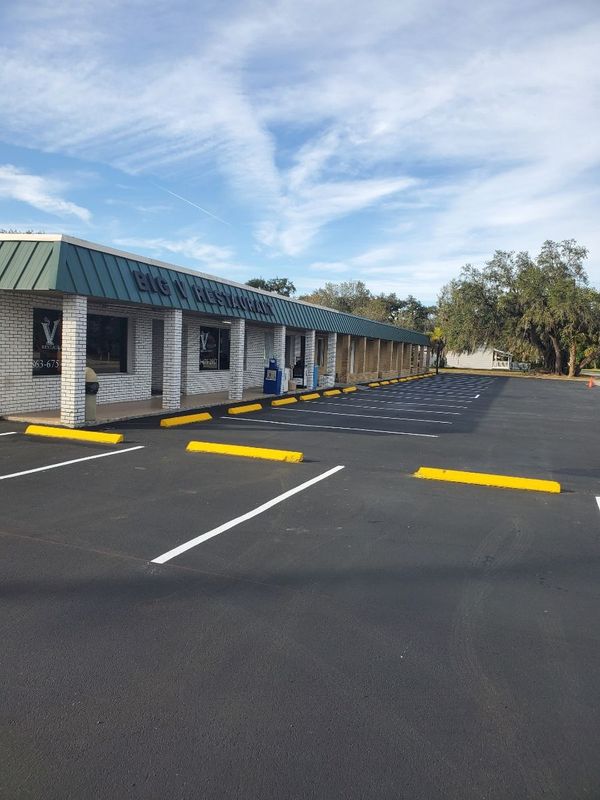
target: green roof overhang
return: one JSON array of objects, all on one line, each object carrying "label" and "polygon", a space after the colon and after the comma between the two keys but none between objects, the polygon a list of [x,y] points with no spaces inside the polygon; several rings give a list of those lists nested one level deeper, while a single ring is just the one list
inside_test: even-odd
[{"label": "green roof overhang", "polygon": [[67,294],[78,294],[94,298],[190,311],[298,328],[418,344],[429,344],[429,338],[424,334],[261,291],[236,283],[69,237],[56,235],[23,235],[1,234],[0,239],[0,290],[19,291],[54,291]]}]

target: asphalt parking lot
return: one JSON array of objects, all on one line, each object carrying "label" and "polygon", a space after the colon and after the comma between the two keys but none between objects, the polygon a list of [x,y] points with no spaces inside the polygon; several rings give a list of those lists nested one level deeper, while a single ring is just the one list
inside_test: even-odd
[{"label": "asphalt parking lot", "polygon": [[[104,446],[26,437],[21,426],[0,421],[1,653],[2,680],[0,797],[14,798],[482,798],[600,798],[599,570],[600,538],[599,389],[586,389],[584,384],[485,376],[445,375],[231,417],[222,411],[210,422],[163,430],[154,418],[113,426],[126,435],[123,445]],[[560,481],[559,495],[420,480],[412,475],[421,466],[506,474]],[[291,464],[185,452],[190,439],[303,451],[305,461]]]}]

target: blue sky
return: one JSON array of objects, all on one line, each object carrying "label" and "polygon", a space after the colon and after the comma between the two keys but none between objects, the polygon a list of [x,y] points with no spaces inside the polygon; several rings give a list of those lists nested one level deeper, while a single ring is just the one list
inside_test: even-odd
[{"label": "blue sky", "polygon": [[434,0],[330,0],[214,2],[86,0],[0,4],[0,226],[62,232],[241,281],[258,276],[288,276],[302,293],[332,281],[363,279],[372,290],[415,295],[428,303],[465,262],[481,264],[497,249],[537,251],[545,239],[575,238],[591,250],[587,267],[593,284],[600,286],[600,135],[600,7],[597,2],[438,2]]}]

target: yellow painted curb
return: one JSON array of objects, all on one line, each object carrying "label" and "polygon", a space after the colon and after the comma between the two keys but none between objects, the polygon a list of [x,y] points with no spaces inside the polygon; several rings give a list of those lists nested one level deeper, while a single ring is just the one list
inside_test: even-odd
[{"label": "yellow painted curb", "polygon": [[372,388],[379,387],[380,385],[380,383],[378,382],[373,382],[368,384],[368,386]]},{"label": "yellow painted curb", "polygon": [[298,402],[296,397],[285,397],[287,398],[282,398],[271,401],[271,406],[281,406],[289,404],[297,403]]},{"label": "yellow painted curb", "polygon": [[425,467],[421,467],[414,473],[414,477],[426,479],[504,488],[556,493],[561,493],[561,486],[558,482],[546,480],[491,474],[441,469]]},{"label": "yellow painted curb", "polygon": [[182,425],[190,424],[196,422],[200,422],[207,421],[212,419],[212,415],[206,411],[201,413],[193,414],[161,419],[160,426],[167,428]]},{"label": "yellow painted curb", "polygon": [[302,395],[299,399],[303,401],[317,399],[321,396],[317,393],[309,393],[311,394]]},{"label": "yellow painted curb", "polygon": [[25,431],[26,435],[40,436],[44,437],[65,439],[104,444],[118,444],[124,441],[124,435],[119,433],[108,433],[95,431],[79,430],[37,425],[29,425]]},{"label": "yellow painted curb", "polygon": [[262,409],[262,405],[258,403],[243,406],[233,407],[228,408],[228,414],[234,415],[247,413],[260,410]]},{"label": "yellow painted curb", "polygon": [[338,389],[332,389],[323,392],[323,395],[328,397],[333,396],[340,395],[341,391]]},{"label": "yellow painted curb", "polygon": [[391,384],[395,384],[399,382],[399,379],[391,379],[390,382]]},{"label": "yellow painted curb", "polygon": [[383,386],[391,385],[389,380],[384,380],[386,381],[381,381],[380,385]]},{"label": "yellow painted curb", "polygon": [[351,386],[353,387],[346,387],[342,389],[342,392],[345,393],[351,393],[357,391],[357,387],[355,386]]},{"label": "yellow painted curb", "polygon": [[294,451],[281,450],[262,448],[196,441],[190,441],[185,449],[189,452],[199,452],[234,456],[278,461],[296,463],[303,461],[303,453]]}]

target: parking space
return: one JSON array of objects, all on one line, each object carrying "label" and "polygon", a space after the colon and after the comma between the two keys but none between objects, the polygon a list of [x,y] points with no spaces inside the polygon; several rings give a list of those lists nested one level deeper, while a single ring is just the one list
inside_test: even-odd
[{"label": "parking space", "polygon": [[[501,378],[445,375],[308,401],[236,417],[221,413],[209,422],[162,430],[154,419],[116,426],[126,435],[122,445],[108,447],[29,439],[16,426],[0,423],[0,473],[28,473],[0,483],[3,614],[1,619],[5,761],[0,792],[9,797],[362,798],[592,797],[600,785],[597,666],[600,650],[597,633],[600,469],[589,438],[599,423],[600,401],[581,385]],[[559,479],[564,493],[556,495],[416,480],[412,473],[422,465]],[[185,452],[193,439],[303,451],[305,461],[291,464]],[[65,461],[71,464],[34,473],[27,470]]]}]

